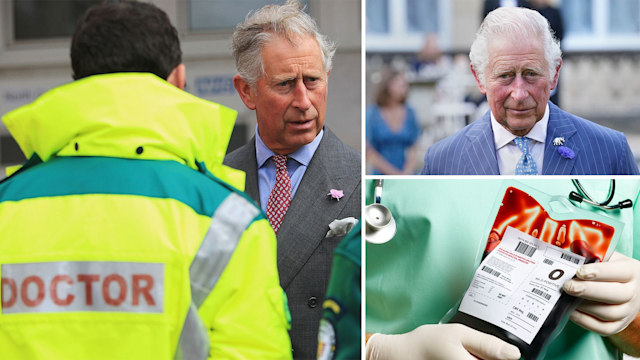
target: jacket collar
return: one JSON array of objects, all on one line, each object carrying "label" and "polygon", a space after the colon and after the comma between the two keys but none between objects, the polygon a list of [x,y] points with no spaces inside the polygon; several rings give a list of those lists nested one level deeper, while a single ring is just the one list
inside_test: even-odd
[{"label": "jacket collar", "polygon": [[465,166],[464,174],[479,175],[499,175],[493,131],[491,125],[490,114],[488,111],[483,117],[477,120],[470,125],[466,135],[468,141],[463,144],[464,147],[462,152],[466,158],[464,162]]},{"label": "jacket collar", "polygon": [[201,172],[204,166],[213,174],[235,185],[240,179],[237,174],[223,168],[222,163],[236,117],[236,111],[191,95],[148,73],[115,73],[88,77],[53,89],[44,94],[34,102],[9,113],[2,119],[28,159],[37,154],[45,162],[54,156],[101,156],[153,160],[175,160]]}]

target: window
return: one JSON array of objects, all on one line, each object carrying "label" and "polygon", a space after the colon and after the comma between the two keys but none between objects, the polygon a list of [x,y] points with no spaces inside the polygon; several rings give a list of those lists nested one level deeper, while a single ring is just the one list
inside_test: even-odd
[{"label": "window", "polygon": [[420,0],[407,0],[407,8],[410,9],[407,13],[407,26],[409,32],[437,33],[438,29],[438,7],[437,1],[433,0],[428,1]]},{"label": "window", "polygon": [[366,28],[368,34],[382,34],[389,33],[389,0],[367,0],[366,13],[367,23],[367,30]]},{"label": "window", "polygon": [[565,0],[562,4],[562,11],[563,19],[566,24],[567,34],[587,34],[591,33],[593,26],[591,12],[592,6],[593,8],[592,0],[581,0],[577,1],[573,0]]},{"label": "window", "polygon": [[[231,30],[239,23],[244,20],[246,16],[250,11],[262,8],[265,5],[273,3],[273,0],[245,0],[239,1],[235,0],[190,0],[188,12],[189,14],[189,29],[193,31],[218,30]],[[305,6],[309,1],[302,0],[301,3]]]},{"label": "window", "polygon": [[437,34],[440,44],[444,47],[448,47],[448,30],[445,24],[441,23],[442,19],[448,19],[450,1],[444,0],[367,0],[366,5],[366,29],[367,33],[366,44],[368,51],[416,51],[421,47],[427,34]]},{"label": "window", "polygon": [[571,51],[624,51],[640,49],[640,0],[562,0],[561,9],[567,35],[563,44],[564,49]]},{"label": "window", "polygon": [[13,25],[12,32],[13,30],[12,42],[17,42],[26,40],[70,37],[73,33],[78,20],[90,6],[100,3],[100,0],[60,0],[56,1],[44,0],[12,0]]},{"label": "window", "polygon": [[639,31],[639,4],[637,0],[618,0],[609,2],[609,29],[612,34],[633,34],[638,35]]}]

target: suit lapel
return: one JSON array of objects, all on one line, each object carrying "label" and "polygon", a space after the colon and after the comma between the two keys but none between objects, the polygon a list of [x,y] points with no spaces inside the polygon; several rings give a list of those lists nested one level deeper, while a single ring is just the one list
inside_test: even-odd
[{"label": "suit lapel", "polygon": [[[341,161],[342,155],[338,150],[342,145],[334,134],[325,127],[325,133],[302,179],[277,235],[278,241],[278,266],[280,273],[281,286],[285,288],[305,264],[320,244],[329,228],[328,224],[339,216],[351,196],[359,195],[354,193],[359,179],[352,176],[353,171],[347,171]],[[327,196],[331,189],[339,189],[344,191],[344,197],[338,201]]]},{"label": "suit lapel", "polygon": [[[281,285],[285,289],[317,249],[329,229],[327,224],[339,217],[352,195],[359,199],[360,166],[355,169],[349,168],[346,161],[342,142],[326,127],[323,137],[304,175],[277,234],[277,261]],[[235,151],[225,160],[225,164],[246,172],[245,192],[259,204],[259,195],[255,141],[255,136],[247,144]],[[331,189],[344,190],[344,197],[338,201],[327,196]]]},{"label": "suit lapel", "polygon": [[259,206],[261,206],[260,199],[258,183],[257,168],[257,163],[255,143],[255,136],[249,141],[248,153],[245,159],[244,166],[247,170],[246,171],[245,191],[250,197],[254,199]]},{"label": "suit lapel", "polygon": [[255,141],[255,137],[252,137],[250,141],[237,150],[237,155],[234,151],[234,161],[229,165],[237,169],[244,171],[246,175],[245,180],[245,191],[260,207],[260,200],[258,184],[257,165]]},{"label": "suit lapel", "polygon": [[[577,131],[572,121],[558,107],[551,103],[549,103],[550,112],[549,116],[549,120],[547,128],[547,135],[545,141],[545,147],[543,169],[542,175],[570,175],[575,165],[576,157],[579,156],[580,148],[580,144],[576,141],[576,137],[573,136]],[[564,145],[574,151],[575,157],[572,159],[562,157],[558,151],[558,147],[552,143],[557,138],[564,138]]]},{"label": "suit lapel", "polygon": [[499,170],[496,156],[495,145],[490,120],[490,113],[486,113],[482,118],[477,120],[473,127],[471,127],[466,135],[468,142],[465,142],[464,148],[462,152],[463,156],[466,157],[466,169],[465,174],[478,175],[499,175]]}]

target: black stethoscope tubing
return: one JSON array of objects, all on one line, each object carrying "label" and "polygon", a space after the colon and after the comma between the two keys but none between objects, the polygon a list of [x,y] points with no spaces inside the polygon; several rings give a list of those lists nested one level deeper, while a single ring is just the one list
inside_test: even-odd
[{"label": "black stethoscope tubing", "polygon": [[572,182],[578,191],[579,192],[571,191],[569,197],[570,200],[578,202],[583,202],[593,206],[598,207],[605,210],[612,210],[628,208],[633,206],[632,200],[628,199],[621,201],[614,205],[609,205],[613,198],[615,193],[615,179],[611,179],[608,194],[606,200],[602,202],[599,202],[593,199],[586,191],[578,179],[571,179]]}]

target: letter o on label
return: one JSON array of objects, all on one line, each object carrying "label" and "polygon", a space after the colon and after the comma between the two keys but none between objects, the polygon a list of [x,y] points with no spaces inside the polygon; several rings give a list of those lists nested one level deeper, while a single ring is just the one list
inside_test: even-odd
[{"label": "letter o on label", "polygon": [[[43,280],[38,276],[33,275],[25,278],[21,286],[21,295],[23,303],[28,307],[34,307],[39,305],[43,300],[45,296],[45,285]],[[31,283],[35,284],[37,289],[37,293],[35,299],[29,299],[28,288]]]},{"label": "letter o on label", "polygon": [[549,274],[549,278],[552,280],[557,280],[561,278],[564,274],[564,271],[560,269],[555,269]]},{"label": "letter o on label", "polygon": [[[16,304],[18,294],[17,289],[16,281],[12,278],[8,278],[2,277],[0,283],[0,292],[2,295],[1,304],[2,308],[9,308]],[[7,286],[10,291],[10,296],[5,302],[5,294],[7,294]]]},{"label": "letter o on label", "polygon": [[[126,298],[127,291],[127,287],[125,279],[121,276],[117,274],[111,274],[106,276],[103,283],[102,290],[104,300],[108,305],[117,306],[123,303]],[[119,293],[117,297],[112,298],[109,292],[110,284],[113,282],[117,282],[119,289]]]}]

